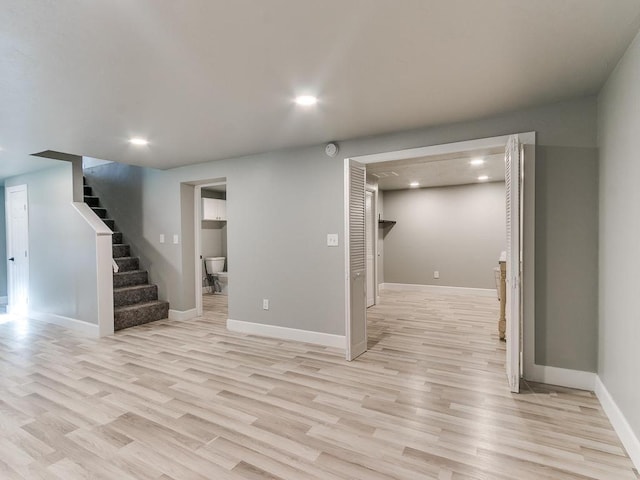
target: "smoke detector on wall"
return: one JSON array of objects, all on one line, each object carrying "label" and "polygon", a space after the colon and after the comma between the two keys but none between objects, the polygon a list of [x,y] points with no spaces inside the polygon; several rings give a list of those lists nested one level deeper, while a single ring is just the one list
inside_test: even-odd
[{"label": "smoke detector on wall", "polygon": [[325,151],[326,155],[333,158],[337,155],[339,149],[337,144],[332,142],[333,143],[328,143],[325,148]]}]

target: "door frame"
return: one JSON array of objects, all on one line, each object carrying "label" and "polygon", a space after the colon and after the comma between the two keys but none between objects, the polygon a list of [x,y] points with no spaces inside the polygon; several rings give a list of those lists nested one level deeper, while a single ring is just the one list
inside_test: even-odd
[{"label": "door frame", "polygon": [[[203,260],[201,257],[201,249],[202,243],[201,239],[202,217],[202,191],[203,187],[226,185],[226,198],[228,201],[228,182],[226,178],[221,179],[217,179],[208,183],[194,185],[194,240],[195,280],[195,294],[196,316],[203,316],[202,283],[202,270]],[[228,265],[228,258],[226,260]],[[228,249],[227,256],[228,257]]]},{"label": "door frame", "polygon": [[[379,304],[379,296],[378,273],[379,268],[378,263],[378,227],[377,223],[378,215],[378,186],[365,183],[365,192],[372,192],[372,207],[373,225],[371,225],[371,233],[373,236],[372,240],[373,244],[373,254],[374,258],[373,260],[374,294],[374,305]],[[369,229],[367,227],[367,234],[369,233]]]},{"label": "door frame", "polygon": [[[29,280],[30,272],[29,265],[30,261],[29,248],[29,206],[28,187],[26,183],[20,185],[8,186],[5,190],[5,213],[6,235],[7,256],[6,260],[7,276],[7,304],[9,313],[26,313],[23,309],[11,302],[12,296],[13,284],[11,270],[11,266],[8,259],[10,255],[14,257],[12,237],[13,223],[11,220],[10,206],[11,202],[11,193],[24,191],[26,198],[26,246],[25,244],[26,252],[27,266],[26,273],[27,293],[29,290]],[[27,304],[23,306],[25,311],[28,308],[28,296],[27,298]]]},{"label": "door frame", "polygon": [[[524,378],[537,379],[545,367],[535,364],[535,155],[536,135],[533,131],[477,139],[370,154],[345,158],[346,165],[350,159],[366,165],[375,163],[474,150],[483,148],[506,147],[508,138],[512,135],[518,135],[520,141],[525,147],[524,169],[528,173],[524,177],[523,184],[524,196],[522,208],[523,214],[523,266],[521,299],[523,311],[521,331],[523,338],[522,358],[520,363]],[[348,273],[348,255],[345,253],[345,271],[347,275],[345,285],[345,332],[350,330],[350,303]],[[348,225],[349,201],[345,194],[344,217],[345,225]],[[348,230],[345,229],[345,244],[348,249]]]}]

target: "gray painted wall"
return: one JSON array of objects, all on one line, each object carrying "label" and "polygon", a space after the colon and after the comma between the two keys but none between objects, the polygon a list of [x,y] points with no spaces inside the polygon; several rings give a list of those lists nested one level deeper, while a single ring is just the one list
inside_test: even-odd
[{"label": "gray painted wall", "polygon": [[34,173],[10,178],[5,181],[5,187],[26,184],[28,189],[29,215],[29,310],[76,319],[95,324],[98,323],[97,295],[96,246],[95,234],[93,230],[72,206],[73,194],[72,163],[68,162],[60,162],[57,166]]},{"label": "gray painted wall", "polygon": [[[384,241],[384,269],[386,282],[393,283],[450,286],[495,289],[494,267],[498,265],[498,259],[506,244],[505,207],[505,182],[488,183],[436,188],[426,188],[386,191],[384,197],[385,219],[396,220],[396,225],[389,228]],[[433,274],[437,269],[440,279],[434,279]]]},{"label": "gray painted wall", "polygon": [[638,309],[638,276],[640,261],[638,242],[640,234],[640,217],[637,212],[640,202],[638,148],[637,140],[640,129],[640,35],[630,46],[606,84],[599,97],[599,126],[598,131],[600,150],[600,231],[599,286],[599,352],[598,371],[600,378],[625,416],[636,436],[640,438],[640,385],[637,380],[637,367],[640,363],[640,323]]},{"label": "gray painted wall", "polygon": [[[584,236],[579,254],[573,252],[574,228],[556,223],[553,211],[560,208],[570,218],[598,218],[591,204],[574,203],[568,194],[542,188],[580,154],[596,154],[596,98],[588,97],[473,121],[340,142],[340,155],[333,159],[326,156],[322,145],[212,162],[164,171],[105,165],[93,169],[95,181],[102,184],[98,192],[113,190],[106,206],[114,205],[117,224],[121,213],[130,220],[131,230],[121,227],[137,252],[149,261],[152,280],[160,285],[160,293],[176,310],[187,310],[195,307],[194,248],[187,240],[194,230],[192,185],[226,177],[228,215],[235,220],[228,225],[228,253],[232,275],[228,315],[233,319],[344,335],[344,250],[326,247],[326,233],[339,233],[342,246],[344,205],[343,182],[344,158],[354,156],[530,131],[537,131],[536,157],[544,159],[545,167],[536,172],[538,193],[535,223],[538,233],[560,228],[556,235],[569,240],[540,252],[536,258],[536,268],[544,277],[536,283],[537,323],[543,326],[536,329],[537,363],[589,371],[595,368],[594,333],[588,338],[574,335],[577,330],[593,332],[597,321],[596,311],[588,311],[597,292],[590,276],[597,261],[597,236]],[[185,242],[179,246],[158,243],[158,234],[182,233]],[[569,316],[560,315],[568,290],[578,293]],[[572,347],[577,360],[567,360],[565,342]],[[271,299],[271,308],[268,312],[261,309],[263,297]]]},{"label": "gray painted wall", "polygon": [[7,272],[6,237],[5,204],[5,190],[4,185],[0,185],[0,297],[4,297],[7,296]]},{"label": "gray painted wall", "polygon": [[[598,152],[595,148],[547,147],[536,153],[536,175],[547,180],[536,184],[536,211],[546,211],[544,224],[536,222],[536,330],[541,333],[536,337],[536,361],[541,364],[595,372],[597,368],[598,254],[597,240],[598,236]],[[557,286],[558,292],[550,291],[549,285]]]}]

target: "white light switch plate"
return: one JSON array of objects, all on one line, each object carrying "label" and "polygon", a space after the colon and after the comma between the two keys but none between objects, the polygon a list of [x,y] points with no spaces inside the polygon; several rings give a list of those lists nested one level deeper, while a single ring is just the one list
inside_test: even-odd
[{"label": "white light switch plate", "polygon": [[165,243],[165,236],[164,234],[160,234],[159,238],[160,244]]},{"label": "white light switch plate", "polygon": [[327,234],[327,246],[331,246],[336,247],[339,245],[339,239],[338,234]]},{"label": "white light switch plate", "polygon": [[173,242],[174,244],[178,244],[179,242],[179,236],[176,234],[174,234],[173,237]]}]

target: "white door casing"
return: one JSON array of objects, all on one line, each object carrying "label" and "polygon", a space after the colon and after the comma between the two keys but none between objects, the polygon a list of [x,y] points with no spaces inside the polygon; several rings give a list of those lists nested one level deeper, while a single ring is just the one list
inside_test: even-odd
[{"label": "white door casing", "polygon": [[521,236],[522,228],[521,205],[522,183],[521,152],[518,135],[511,135],[508,140],[505,153],[506,222],[506,232],[507,236],[506,249],[507,255],[506,264],[506,370],[510,391],[518,393],[521,374],[521,300],[520,296],[522,268],[521,264],[522,256]]},{"label": "white door casing", "polygon": [[26,185],[19,185],[6,188],[7,245],[8,299],[9,313],[26,314],[28,306],[29,276],[28,229],[28,194]]},{"label": "white door casing", "polygon": [[376,282],[375,277],[375,241],[376,227],[374,207],[374,192],[367,189],[365,193],[366,197],[366,253],[366,296],[367,300],[366,304],[367,308],[375,304],[376,291],[375,286]]},{"label": "white door casing", "polygon": [[345,253],[347,261],[346,279],[347,283],[346,322],[346,359],[351,361],[366,351],[367,347],[366,316],[366,255],[365,234],[366,230],[365,221],[365,166],[350,159],[345,159],[345,201],[348,207],[348,213],[345,219]]}]

